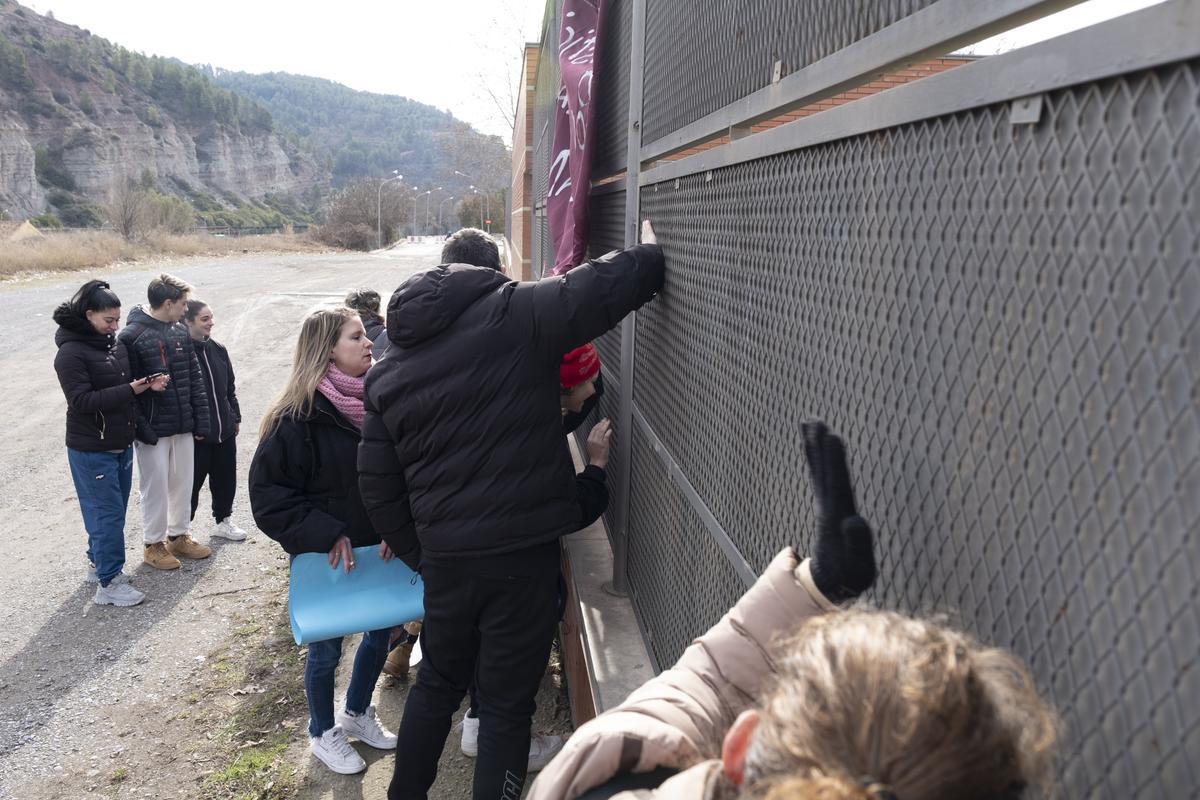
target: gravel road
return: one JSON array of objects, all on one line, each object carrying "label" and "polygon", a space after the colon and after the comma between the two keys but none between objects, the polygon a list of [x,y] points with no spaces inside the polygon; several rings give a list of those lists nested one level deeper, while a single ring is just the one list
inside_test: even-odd
[{"label": "gravel road", "polygon": [[[244,486],[260,413],[285,378],[299,323],[308,310],[339,303],[349,289],[369,285],[386,297],[407,274],[437,262],[438,245],[417,243],[379,254],[252,254],[210,259],[184,259],[110,269],[104,273],[128,310],[142,301],[150,277],[165,270],[188,280],[216,314],[214,337],[229,348],[238,378],[238,392],[245,419],[238,441],[240,482],[233,518],[252,534],[246,543],[215,542],[213,557],[165,574],[142,567],[140,514],[135,482],[126,531],[126,565],[148,601],[133,609],[94,606],[91,586],[85,585],[85,535],[67,464],[63,436],[65,403],[53,371],[53,308],[92,274],[57,275],[0,283],[0,373],[8,378],[4,412],[6,440],[0,466],[0,602],[5,619],[0,628],[0,798],[197,797],[199,781],[212,767],[197,744],[214,735],[203,715],[187,712],[215,669],[209,654],[244,644],[261,620],[265,632],[286,595],[287,565],[281,550],[253,527]],[[370,766],[365,777],[334,777],[309,758],[302,732],[284,756],[295,764],[302,797],[382,797],[393,759],[363,750]],[[469,797],[470,762],[449,745],[435,797]],[[538,729],[563,730],[567,714],[549,681],[539,701]],[[382,719],[395,729],[403,702],[403,688],[381,683],[376,695]],[[205,491],[192,533],[206,543],[211,524]],[[302,669],[299,655],[282,669]]]}]

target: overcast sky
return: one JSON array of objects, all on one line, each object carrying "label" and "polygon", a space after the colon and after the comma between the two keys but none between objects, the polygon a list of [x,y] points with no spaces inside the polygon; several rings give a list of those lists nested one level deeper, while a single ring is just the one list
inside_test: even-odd
[{"label": "overcast sky", "polygon": [[[539,38],[545,0],[347,0],[315,6],[323,11],[315,14],[293,0],[206,0],[202,3],[183,4],[161,0],[21,0],[41,14],[51,10],[59,20],[79,26],[135,51],[246,72],[284,71],[330,79],[359,90],[405,96],[449,111],[486,132],[509,138],[508,125],[483,87],[489,84],[493,94],[504,95],[505,73],[517,79],[522,42]],[[1007,50],[1158,2],[1154,0],[1092,0],[1076,7],[990,41],[972,51],[982,54]]]}]

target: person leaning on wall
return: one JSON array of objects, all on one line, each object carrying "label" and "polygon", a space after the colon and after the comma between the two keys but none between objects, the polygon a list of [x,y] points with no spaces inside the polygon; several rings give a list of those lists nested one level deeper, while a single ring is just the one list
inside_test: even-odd
[{"label": "person leaning on wall", "polygon": [[141,603],[146,595],[130,585],[123,569],[125,561],[124,527],[132,477],[132,446],[138,426],[143,424],[135,398],[146,391],[163,392],[169,379],[166,375],[153,378],[133,378],[126,346],[115,338],[121,315],[121,301],[106,282],[94,279],[84,284],[73,297],[56,308],[52,317],[57,324],[55,370],[67,401],[66,438],[68,461],[87,533],[88,581],[98,583],[93,602],[127,607]]},{"label": "person leaning on wall", "polygon": [[717,624],[693,643],[673,666],[634,691],[622,704],[581,726],[531,787],[528,800],[728,800],[735,797],[768,800],[1013,800],[1050,786],[1058,723],[1055,714],[1039,696],[1026,666],[1010,653],[985,646],[941,624],[884,611],[841,608],[871,587],[876,575],[872,530],[857,512],[842,442],[819,423],[803,424],[805,450],[817,502],[817,529],[811,557],[802,560],[791,546],[778,553],[755,584]]}]

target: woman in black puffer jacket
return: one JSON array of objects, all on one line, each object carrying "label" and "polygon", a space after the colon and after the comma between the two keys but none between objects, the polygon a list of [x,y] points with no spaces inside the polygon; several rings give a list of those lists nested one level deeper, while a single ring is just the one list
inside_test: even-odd
[{"label": "woman in black puffer jacket", "polygon": [[[372,363],[371,343],[359,318],[349,308],[316,311],[303,321],[290,375],[282,391],[265,413],[260,428],[260,442],[250,466],[249,493],[253,516],[259,528],[292,555],[313,552],[327,553],[331,568],[354,569],[354,547],[382,544],[368,518],[358,491],[357,453],[363,417],[363,378]],[[334,714],[334,680],[342,649],[341,637],[308,644],[304,683],[310,714],[309,732],[311,752],[335,773],[352,774],[366,770],[366,763],[348,743],[348,735],[379,749],[395,749],[397,737],[379,724],[371,698],[388,652],[389,628],[365,632],[357,650],[343,711]],[[390,560],[391,552],[381,545],[381,556]]]},{"label": "woman in black puffer jacket", "polygon": [[169,379],[165,377],[133,379],[126,347],[114,339],[121,315],[120,300],[105,281],[93,280],[84,284],[69,301],[60,305],[52,315],[59,328],[54,339],[58,348],[54,365],[67,402],[66,439],[69,463],[88,537],[89,580],[98,581],[95,603],[123,606],[137,605],[145,596],[130,585],[122,573],[125,549],[124,524],[132,477],[132,443],[139,428],[144,426],[134,397],[148,390],[163,391]]}]

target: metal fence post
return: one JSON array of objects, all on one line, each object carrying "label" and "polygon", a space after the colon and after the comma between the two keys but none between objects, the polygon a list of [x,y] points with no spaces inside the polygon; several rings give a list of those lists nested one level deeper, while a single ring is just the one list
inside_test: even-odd
[{"label": "metal fence post", "polygon": [[[633,398],[636,312],[627,316],[621,323],[621,346],[619,426],[620,434],[618,446],[621,469],[618,479],[617,531],[613,539],[613,577],[610,588],[613,594],[628,595],[628,573],[627,569],[630,492],[632,464]],[[629,114],[626,169],[625,244],[628,248],[638,242],[639,222],[639,201],[638,180],[641,162],[641,123],[643,88],[646,0],[632,0],[630,63]]]}]

